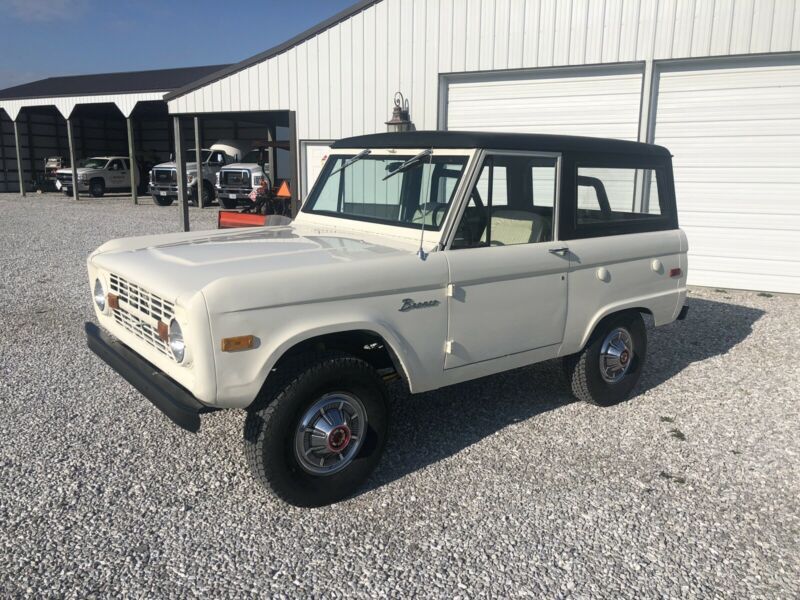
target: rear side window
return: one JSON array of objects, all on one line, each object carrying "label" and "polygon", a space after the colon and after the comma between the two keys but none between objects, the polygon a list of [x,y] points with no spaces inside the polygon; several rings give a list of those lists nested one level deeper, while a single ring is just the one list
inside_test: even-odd
[{"label": "rear side window", "polygon": [[575,167],[573,187],[574,195],[574,213],[570,223],[565,225],[565,230],[572,229],[570,237],[590,237],[672,229],[677,227],[677,221],[671,196],[667,193],[670,188],[666,179],[668,165],[649,168],[636,166],[627,167],[620,159],[615,165],[606,164],[594,165],[579,162]]}]

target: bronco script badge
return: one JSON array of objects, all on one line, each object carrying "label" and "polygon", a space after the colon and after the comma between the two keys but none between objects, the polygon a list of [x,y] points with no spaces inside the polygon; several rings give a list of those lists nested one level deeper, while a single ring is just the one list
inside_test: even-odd
[{"label": "bronco script badge", "polygon": [[402,305],[399,309],[399,312],[407,312],[412,310],[433,307],[437,306],[441,303],[437,300],[433,300],[421,302],[416,302],[412,299],[406,297],[403,301]]}]

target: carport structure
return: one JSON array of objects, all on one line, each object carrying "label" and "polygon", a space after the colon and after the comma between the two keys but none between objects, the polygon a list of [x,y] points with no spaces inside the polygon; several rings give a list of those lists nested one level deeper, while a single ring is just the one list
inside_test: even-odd
[{"label": "carport structure", "polygon": [[93,155],[128,155],[130,162],[131,192],[136,203],[137,141],[142,150],[148,153],[144,160],[155,161],[166,159],[174,145],[164,94],[204,77],[227,65],[209,66],[76,76],[55,77],[0,90],[0,185],[4,191],[18,191],[24,196],[29,189],[35,189],[43,171],[44,158],[67,153],[72,170],[74,195],[78,197],[76,169],[78,159]]}]

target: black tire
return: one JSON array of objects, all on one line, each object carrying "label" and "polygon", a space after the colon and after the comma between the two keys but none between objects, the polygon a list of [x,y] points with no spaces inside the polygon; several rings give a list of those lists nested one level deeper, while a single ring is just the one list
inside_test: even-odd
[{"label": "black tire", "polygon": [[155,204],[164,207],[172,205],[174,201],[174,197],[168,196],[163,197],[159,195],[154,194],[152,197]]},{"label": "black tire", "polygon": [[[645,363],[647,348],[647,337],[644,322],[640,314],[636,310],[609,316],[598,324],[584,349],[579,353],[566,357],[563,362],[566,375],[573,394],[577,399],[601,406],[609,406],[619,403],[627,398],[637,383]],[[611,382],[604,378],[601,367],[601,356],[606,339],[620,331],[627,332],[633,349],[626,354],[620,354],[621,364],[625,369],[618,380]]]},{"label": "black tire", "polygon": [[234,199],[227,198],[222,196],[219,197],[219,202],[223,208],[231,210],[237,208],[238,204],[238,200]]},{"label": "black tire", "polygon": [[97,178],[90,180],[90,194],[94,197],[102,197],[105,192],[105,184],[104,180]]},{"label": "black tire", "polygon": [[[244,428],[244,443],[246,460],[255,478],[279,498],[292,505],[306,507],[327,505],[352,495],[368,477],[378,462],[385,446],[388,424],[387,395],[384,383],[376,371],[365,361],[343,353],[326,352],[304,355],[288,360],[270,376],[276,378],[268,383],[254,406],[249,409]],[[304,416],[323,396],[337,392],[357,397],[365,410],[367,427],[360,446],[351,461],[341,471],[323,475],[313,474],[301,465],[295,446],[295,434]]]}]

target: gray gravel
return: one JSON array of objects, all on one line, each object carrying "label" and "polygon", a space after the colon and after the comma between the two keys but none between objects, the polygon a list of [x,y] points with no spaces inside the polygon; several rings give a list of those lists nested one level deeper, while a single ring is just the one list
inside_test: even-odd
[{"label": "gray gravel", "polygon": [[[394,426],[387,456],[363,494],[333,507],[303,511],[282,505],[254,484],[246,470],[241,449],[242,412],[209,414],[197,436],[180,431],[84,348],[83,321],[93,318],[85,269],[85,255],[108,238],[175,230],[180,222],[176,207],[134,206],[122,197],[77,202],[57,196],[0,196],[0,469],[0,596],[280,596],[371,597],[440,596],[652,597],[661,596],[796,597],[800,594],[800,297],[704,289],[691,290],[689,321],[650,331],[650,358],[636,398],[608,410],[571,401],[560,378],[558,363],[551,362],[416,397],[394,388]],[[195,228],[213,228],[217,212],[191,209]]]}]

